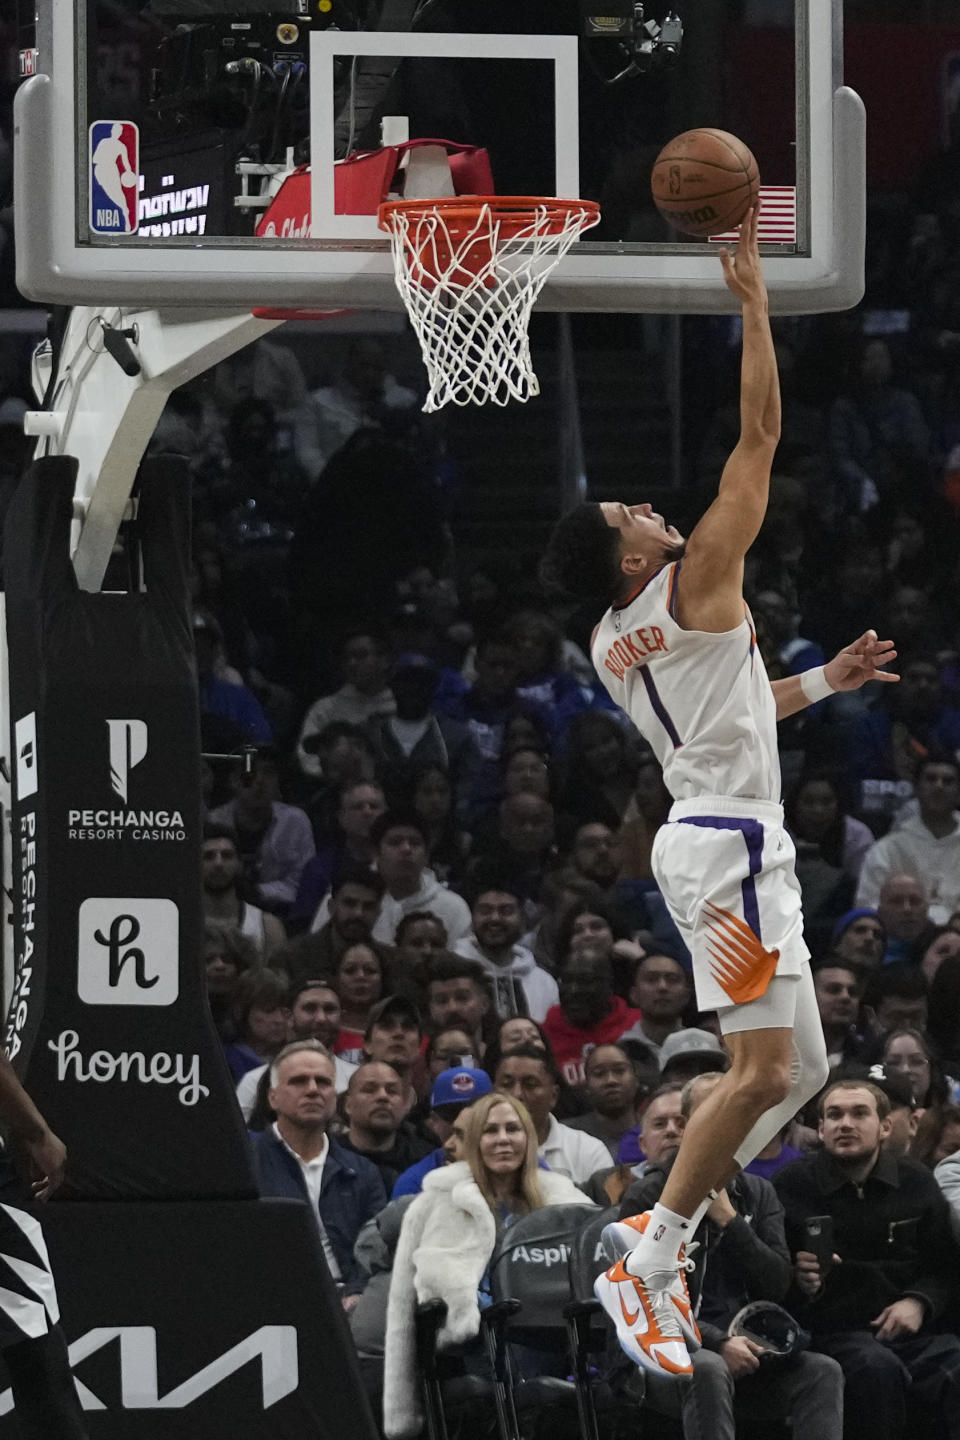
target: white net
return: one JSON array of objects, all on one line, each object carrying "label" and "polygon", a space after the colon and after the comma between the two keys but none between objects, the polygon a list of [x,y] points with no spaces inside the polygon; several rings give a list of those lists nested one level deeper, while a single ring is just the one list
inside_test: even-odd
[{"label": "white net", "polygon": [[380,227],[390,230],[396,283],[417,333],[430,383],[424,411],[433,412],[450,403],[460,405],[525,401],[540,393],[530,354],[528,328],[531,310],[550,272],[584,230],[597,223],[600,210],[590,201],[517,201],[502,197],[468,206],[456,201],[387,205],[381,209]]}]

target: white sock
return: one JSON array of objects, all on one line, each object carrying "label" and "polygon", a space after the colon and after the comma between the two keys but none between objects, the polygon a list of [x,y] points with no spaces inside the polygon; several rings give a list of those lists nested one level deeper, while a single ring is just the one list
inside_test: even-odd
[{"label": "white sock", "polygon": [[689,1219],[675,1213],[658,1202],[654,1206],[644,1234],[640,1237],[636,1246],[623,1260],[627,1273],[638,1276],[645,1272],[671,1270],[677,1267],[680,1248],[691,1240],[706,1211],[717,1196],[713,1190]]}]

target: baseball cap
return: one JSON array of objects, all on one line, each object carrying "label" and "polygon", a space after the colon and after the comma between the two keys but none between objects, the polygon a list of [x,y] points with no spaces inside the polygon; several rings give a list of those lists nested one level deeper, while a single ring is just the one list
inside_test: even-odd
[{"label": "baseball cap", "polygon": [[398,994],[386,997],[370,1008],[365,1033],[365,1038],[369,1036],[374,1026],[386,1018],[397,1016],[410,1020],[416,1025],[418,1029],[422,1029],[421,1017],[417,1006],[404,996]]},{"label": "baseball cap", "polygon": [[[910,1080],[898,1071],[887,1067],[882,1063],[877,1063],[870,1066],[865,1077],[886,1095],[892,1107],[896,1108],[905,1107],[915,1111],[917,1104]],[[843,1078],[857,1078],[849,1075]]]},{"label": "baseball cap", "polygon": [[468,1105],[480,1097],[490,1093],[492,1089],[492,1083],[488,1075],[482,1070],[462,1067],[442,1071],[434,1080],[430,1096],[430,1106],[434,1109],[450,1105]]},{"label": "baseball cap", "polygon": [[727,1064],[728,1058],[726,1051],[714,1035],[709,1031],[691,1027],[673,1032],[666,1037],[660,1050],[660,1069],[662,1075],[672,1060],[682,1058],[686,1060],[696,1056]]},{"label": "baseball cap", "polygon": [[859,918],[868,917],[875,919],[879,918],[876,909],[865,907],[851,909],[844,913],[836,922],[833,929],[831,938],[834,943],[841,939],[846,930]]},{"label": "baseball cap", "polygon": [[811,1340],[810,1334],[801,1327],[791,1314],[774,1302],[761,1300],[753,1302],[742,1308],[731,1320],[728,1331],[729,1337],[745,1336],[760,1346],[763,1352],[761,1359],[782,1361],[808,1348]]}]

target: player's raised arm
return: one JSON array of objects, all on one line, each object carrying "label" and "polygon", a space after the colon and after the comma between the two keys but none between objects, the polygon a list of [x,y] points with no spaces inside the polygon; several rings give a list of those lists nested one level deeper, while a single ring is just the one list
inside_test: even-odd
[{"label": "player's raised arm", "polygon": [[754,208],[740,225],[740,240],[734,256],[724,249],[720,256],[727,285],[742,303],[743,341],[741,368],[741,437],[723,469],[718,496],[690,535],[678,590],[678,615],[685,628],[718,631],[735,628],[743,619],[742,594],[743,559],[760,528],[767,508],[770,472],[780,433],[780,392],[775,353],[769,323],[768,300],[757,243],[757,212]]}]

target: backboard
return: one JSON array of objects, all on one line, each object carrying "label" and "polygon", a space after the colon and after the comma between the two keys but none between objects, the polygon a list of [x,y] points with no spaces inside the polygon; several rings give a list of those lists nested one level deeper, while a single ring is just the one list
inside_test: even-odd
[{"label": "backboard", "polygon": [[[777,25],[751,25],[751,6],[731,7],[726,0],[674,0],[679,26],[662,0],[644,7],[628,0],[343,0],[50,0],[39,9],[35,56],[15,98],[15,211],[19,286],[28,297],[49,302],[244,309],[255,306],[399,308],[388,244],[371,213],[346,213],[338,178],[346,155],[380,148],[384,116],[392,130],[479,146],[487,153],[497,193],[590,198],[601,203],[602,223],[574,246],[545,287],[540,306],[552,310],[726,312],[737,308],[722,282],[714,244],[687,240],[667,227],[652,204],[648,180],[654,158],[668,138],[693,126],[710,125],[737,133],[758,156],[768,228],[764,253],[772,310],[799,313],[849,307],[862,293],[864,222],[864,115],[858,97],[842,85],[841,0],[780,0]],[[282,224],[265,223],[263,206],[292,167],[304,164],[295,216]]]}]

